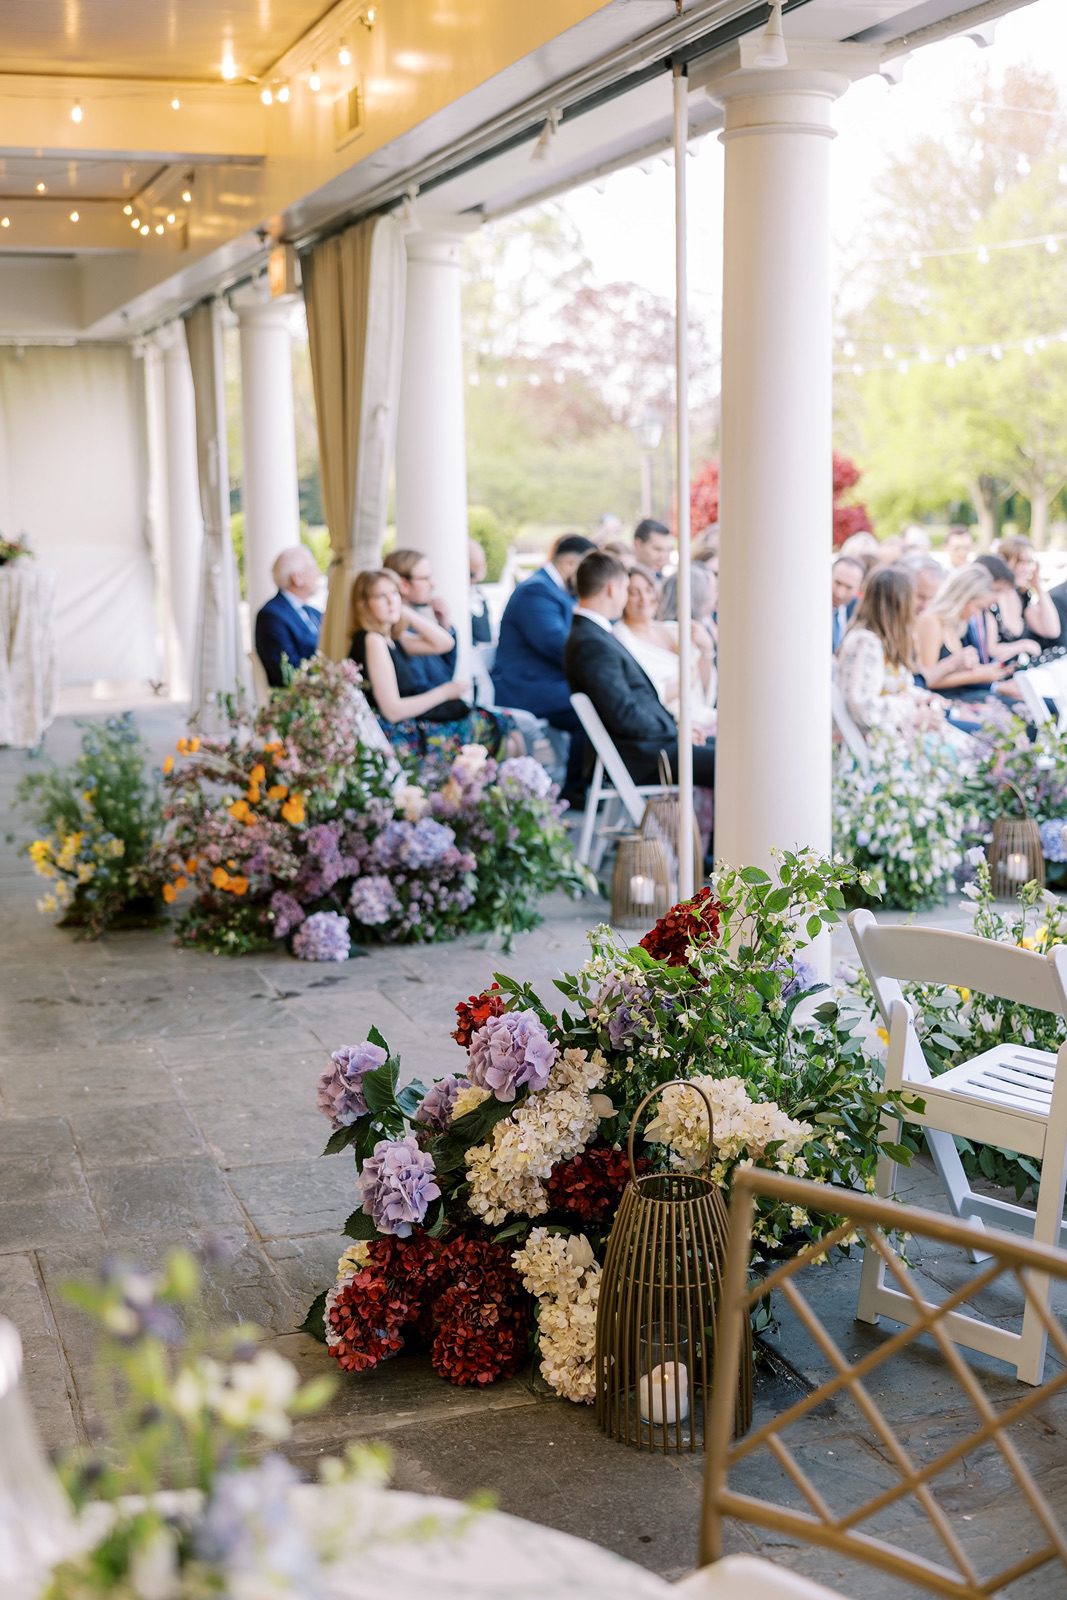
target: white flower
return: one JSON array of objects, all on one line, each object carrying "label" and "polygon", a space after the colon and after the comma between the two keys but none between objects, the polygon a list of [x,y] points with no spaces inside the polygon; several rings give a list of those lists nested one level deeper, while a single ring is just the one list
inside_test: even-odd
[{"label": "white flower", "polygon": [[615,1108],[611,1099],[606,1095],[599,1092],[590,1096],[590,1105],[600,1121],[615,1115]]},{"label": "white flower", "polygon": [[972,900],[978,899],[980,892],[978,885],[974,881],[964,885],[961,892],[965,896]]},{"label": "white flower", "polygon": [[367,1264],[370,1259],[370,1241],[357,1241],[348,1247],[340,1257],[337,1265],[336,1282],[340,1282],[342,1278],[346,1278]]},{"label": "white flower", "polygon": [[965,853],[964,859],[967,864],[976,867],[982,864],[986,861],[986,854],[984,849],[976,846],[968,849]]},{"label": "white flower", "polygon": [[454,1122],[460,1117],[475,1109],[490,1097],[490,1091],[477,1085],[471,1085],[460,1089],[453,1104],[450,1121]]},{"label": "white flower", "polygon": [[178,1573],[177,1534],[168,1526],[159,1526],[152,1532],[147,1541],[133,1550],[130,1561],[129,1585],[136,1600],[177,1600],[184,1588]]},{"label": "white flower", "polygon": [[488,757],[488,751],[486,747],[480,744],[466,744],[461,747],[459,755],[470,767],[476,770],[486,763]]},{"label": "white flower", "polygon": [[214,1406],[221,1420],[236,1430],[253,1430],[266,1438],[277,1441],[287,1437],[291,1430],[287,1409],[295,1394],[299,1381],[295,1366],[276,1352],[266,1349],[257,1352],[251,1361],[234,1363],[229,1369],[228,1380]]},{"label": "white flower", "polygon": [[427,813],[429,805],[424,789],[417,785],[404,784],[395,794],[395,805],[408,822],[416,822]]}]

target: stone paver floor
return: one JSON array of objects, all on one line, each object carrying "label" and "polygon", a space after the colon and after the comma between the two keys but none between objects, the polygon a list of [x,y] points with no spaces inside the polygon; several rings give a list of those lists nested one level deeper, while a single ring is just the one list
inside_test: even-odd
[{"label": "stone paver floor", "polygon": [[[605,914],[603,903],[553,901],[542,929],[521,938],[509,958],[467,939],[446,946],[380,949],[338,968],[304,965],[280,953],[232,960],[175,949],[165,930],[114,934],[94,944],[78,941],[35,911],[41,885],[9,834],[0,858],[0,1308],[22,1331],[30,1395],[46,1442],[57,1449],[83,1439],[91,1411],[91,1353],[83,1323],[61,1300],[58,1285],[115,1252],[150,1266],[175,1241],[222,1240],[226,1258],[211,1270],[210,1296],[219,1318],[252,1320],[306,1375],[324,1370],[322,1348],[295,1332],[313,1295],[331,1279],[353,1193],[350,1157],[320,1158],[327,1125],[314,1108],[314,1084],[329,1052],[378,1024],[411,1073],[430,1078],[454,1068],[457,1049],[448,1036],[456,1000],[482,986],[496,967],[529,979],[548,994],[554,974],[582,959],[586,928]],[[642,1456],[600,1436],[589,1410],[558,1402],[530,1375],[478,1394],[446,1386],[420,1360],[402,1359],[361,1380],[347,1378],[325,1413],[300,1425],[290,1452],[306,1466],[355,1437],[385,1439],[395,1452],[400,1486],[456,1496],[491,1487],[505,1509],[592,1539],[667,1576],[679,1575],[696,1559],[701,1459]],[[900,1365],[882,1402],[914,1442],[958,1426],[961,1402],[934,1358],[919,1353]],[[885,1457],[863,1426],[843,1412],[813,1417],[805,1457],[828,1492],[843,1478],[885,1473]],[[991,1540],[1012,1521],[1012,1495],[1001,1466],[991,1460],[960,1476],[958,1494]],[[1035,1448],[1040,1474],[1067,1509],[1067,1409],[1021,1424],[1018,1442]],[[903,1587],[867,1574],[846,1576],[835,1559],[769,1539],[773,1556],[865,1600],[905,1594]],[[846,1349],[865,1348],[881,1335],[853,1323],[856,1265],[827,1269],[820,1309]],[[764,1373],[757,1386],[757,1415],[796,1398],[799,1380],[782,1367]],[[182,729],[174,709],[159,705],[137,714],[143,732],[161,754]],[[0,803],[19,837],[10,803],[29,756],[0,750]],[[62,762],[76,749],[77,729],[64,717],[49,734],[45,753]],[[921,1165],[910,1176],[913,1197],[942,1205],[930,1172]],[[1019,1393],[999,1368],[987,1381],[999,1403]],[[1039,1577],[1011,1592],[1043,1600],[1057,1592]],[[949,1283],[957,1263],[923,1262],[932,1277]],[[806,1357],[785,1342],[785,1353],[803,1375]],[[746,1532],[734,1531],[734,1548],[759,1548]]]}]

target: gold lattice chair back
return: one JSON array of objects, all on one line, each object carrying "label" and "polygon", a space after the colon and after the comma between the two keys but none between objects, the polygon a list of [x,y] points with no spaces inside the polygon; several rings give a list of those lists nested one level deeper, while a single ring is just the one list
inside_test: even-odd
[{"label": "gold lattice chair back", "polygon": [[[724,1520],[735,1518],[787,1541],[821,1547],[891,1575],[912,1587],[886,1593],[933,1594],[967,1600],[1018,1593],[1011,1585],[1039,1573],[1022,1591],[1027,1596],[1067,1596],[1064,1471],[1059,1431],[1050,1434],[1056,1397],[1067,1418],[1067,1371],[1061,1369],[1036,1388],[1021,1388],[992,1357],[965,1359],[951,1332],[960,1308],[1005,1286],[1004,1303],[1038,1305],[1058,1364],[1067,1362],[1067,1332],[1045,1294],[1050,1279],[1061,1304],[1067,1299],[1067,1251],[907,1206],[752,1168],[734,1178],[705,1478],[701,1569],[679,1587],[685,1595],[716,1596],[715,1574],[732,1566],[767,1569],[769,1595],[795,1593],[786,1570],[747,1555],[721,1558]],[[803,1343],[802,1366],[820,1377],[818,1383],[737,1440],[733,1437],[734,1384],[753,1307],[770,1291],[792,1363]],[[848,1320],[844,1349],[819,1311],[838,1273],[824,1255],[854,1235],[882,1257],[888,1272],[915,1301],[916,1322],[883,1337]],[[752,1223],[761,1199],[841,1220],[829,1236],[753,1284],[749,1280]],[[918,1243],[969,1250],[978,1237],[987,1256],[938,1305],[924,1301],[886,1235],[894,1231]],[[858,1437],[854,1461],[839,1440],[854,1420]],[[981,1513],[986,1504],[1000,1513],[993,1525]],[[848,1288],[837,1285],[837,1303],[847,1300]]]}]

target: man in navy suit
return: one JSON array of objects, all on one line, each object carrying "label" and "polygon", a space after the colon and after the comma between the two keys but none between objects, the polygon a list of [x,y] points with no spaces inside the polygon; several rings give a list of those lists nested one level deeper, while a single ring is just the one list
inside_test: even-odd
[{"label": "man in navy suit", "polygon": [[571,734],[562,796],[573,809],[582,809],[586,787],[585,770],[588,745],[569,700],[570,693],[563,665],[563,654],[575,605],[572,579],[583,556],[596,547],[589,538],[571,533],[558,540],[549,562],[513,590],[503,613],[492,676],[497,705],[526,710]]},{"label": "man in navy suit", "polygon": [[322,613],[308,603],[319,585],[319,569],[311,553],[305,546],[295,546],[282,551],[273,563],[272,576],[279,590],[258,612],[255,622],[255,651],[264,668],[271,687],[282,687],[285,682],[283,657],[292,672],[317,651]]},{"label": "man in navy suit", "polygon": [[864,570],[861,564],[843,555],[835,560],[832,567],[832,650],[836,652],[858,603],[858,598],[864,577]]}]

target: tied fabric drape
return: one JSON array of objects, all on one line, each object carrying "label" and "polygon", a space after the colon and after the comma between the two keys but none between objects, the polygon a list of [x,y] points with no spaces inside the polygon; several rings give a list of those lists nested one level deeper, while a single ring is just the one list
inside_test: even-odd
[{"label": "tied fabric drape", "polygon": [[184,321],[194,388],[198,471],[203,530],[199,619],[193,670],[192,710],[208,733],[221,726],[220,698],[248,690],[248,667],[241,644],[238,604],[239,591],[236,564],[229,532],[229,493],[220,305],[216,302],[202,304],[186,315]]},{"label": "tied fabric drape", "polygon": [[301,259],[319,443],[323,501],[333,554],[327,607],[319,645],[334,660],[347,656],[349,645],[349,595],[354,574],[379,562],[385,525],[389,473],[395,442],[402,350],[406,256],[401,225],[392,217],[371,218],[318,245]]}]

